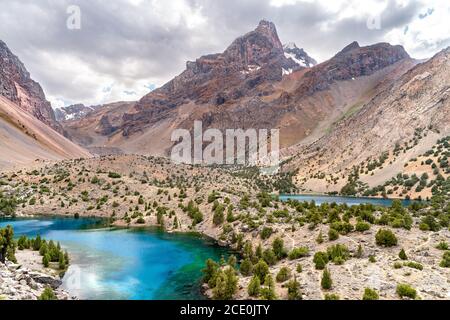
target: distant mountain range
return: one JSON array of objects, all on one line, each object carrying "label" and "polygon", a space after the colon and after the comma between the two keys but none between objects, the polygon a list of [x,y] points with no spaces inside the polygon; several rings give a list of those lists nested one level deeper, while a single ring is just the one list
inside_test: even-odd
[{"label": "distant mountain range", "polygon": [[103,106],[86,106],[83,104],[74,104],[76,105],[72,105],[65,107],[55,109],[55,116],[57,121],[60,122],[74,120],[80,120],[87,116],[87,114],[96,110],[102,107]]},{"label": "distant mountain range", "polygon": [[[238,38],[222,53],[203,56],[186,64],[186,70],[163,86],[145,96],[131,107],[115,109],[113,119],[107,113],[98,118],[99,112],[92,112],[79,120],[68,121],[71,134],[77,136],[76,141],[87,140],[86,147],[103,147],[120,149],[125,153],[167,155],[171,148],[170,135],[174,128],[192,129],[194,120],[202,120],[205,129],[210,128],[226,129],[231,128],[280,128],[282,148],[289,147],[305,141],[312,141],[322,136],[353,104],[373,96],[380,81],[387,79],[394,81],[415,64],[402,47],[384,43],[362,48],[355,42],[345,48],[330,60],[318,65],[305,51],[294,44],[282,45],[274,23],[262,20],[256,29]],[[96,124],[87,131],[85,125],[88,117]],[[80,137],[80,131],[86,138]],[[99,138],[91,140],[93,136]]]},{"label": "distant mountain range", "polygon": [[[47,126],[71,139],[74,143],[58,136],[72,151],[64,156],[88,155],[87,150],[95,154],[127,153],[166,156],[173,144],[170,140],[172,131],[177,128],[192,129],[195,120],[202,120],[204,128],[230,129],[235,128],[280,128],[282,155],[286,163],[283,169],[296,173],[296,183],[303,188],[328,192],[339,190],[346,182],[346,177],[357,167],[363,167],[386,152],[391,154],[396,147],[414,139],[421,131],[421,139],[400,157],[390,157],[383,170],[362,175],[361,180],[371,186],[376,185],[401,170],[408,157],[414,157],[433,145],[436,140],[449,134],[450,61],[448,48],[428,61],[421,63],[411,58],[403,47],[383,43],[362,47],[356,42],[351,43],[329,60],[319,64],[302,49],[292,43],[282,46],[274,23],[262,20],[256,29],[238,38],[222,53],[206,55],[186,63],[186,69],[172,80],[135,102],[120,102],[99,106],[86,106],[79,104],[59,109],[54,113],[39,84],[33,81],[23,65],[9,50],[4,43],[0,41],[0,91],[4,110],[11,108],[31,116]],[[10,134],[5,131],[0,140],[4,145]],[[0,120],[7,123],[10,115],[4,115]],[[30,131],[25,123],[21,131]],[[338,182],[336,176],[342,176]]]}]

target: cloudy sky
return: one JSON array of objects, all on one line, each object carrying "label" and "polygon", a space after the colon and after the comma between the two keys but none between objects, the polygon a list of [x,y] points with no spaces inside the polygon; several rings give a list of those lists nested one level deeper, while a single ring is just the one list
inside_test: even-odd
[{"label": "cloudy sky", "polygon": [[[98,104],[121,100],[136,100],[183,71],[187,60],[194,60],[201,55],[223,51],[235,38],[255,28],[260,19],[272,20],[276,25],[282,42],[294,42],[318,61],[326,60],[355,39],[363,46],[383,41],[403,45],[414,58],[427,58],[450,45],[450,1],[446,0],[274,0],[26,0],[0,0],[0,37],[25,64],[34,79],[41,83],[48,98],[54,107],[75,103]],[[77,11],[73,6],[80,8],[80,28],[78,29]]]}]

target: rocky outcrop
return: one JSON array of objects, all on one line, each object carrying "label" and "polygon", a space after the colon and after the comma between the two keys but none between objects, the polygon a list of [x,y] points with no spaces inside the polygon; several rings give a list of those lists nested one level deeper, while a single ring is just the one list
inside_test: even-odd
[{"label": "rocky outcrop", "polygon": [[187,62],[185,71],[161,88],[154,91],[141,99],[135,107],[136,112],[124,114],[123,136],[127,136],[140,131],[146,126],[166,118],[166,113],[190,101],[199,104],[209,104],[218,106],[235,101],[247,96],[261,94],[257,91],[259,86],[282,80],[283,70],[298,68],[298,64],[284,55],[283,47],[279,38],[274,24],[267,21],[261,21],[256,29],[237,39],[222,53],[203,56],[196,60]]},{"label": "rocky outcrop", "polygon": [[19,265],[14,264],[7,261],[5,265],[0,262],[0,300],[4,299],[11,300],[37,300],[46,287],[50,287],[54,290],[59,300],[65,300],[69,299],[69,294],[59,288],[63,282],[58,278],[24,268]]},{"label": "rocky outcrop", "polygon": [[70,121],[79,120],[83,118],[90,113],[102,107],[100,106],[86,106],[83,104],[74,104],[76,105],[71,105],[69,106],[56,109],[55,112],[56,120],[60,122],[63,121]]},{"label": "rocky outcrop", "polygon": [[80,146],[76,145],[58,133],[50,127],[23,109],[17,104],[7,99],[6,97],[0,96],[0,168],[3,169],[13,166],[26,164],[36,161],[36,159],[50,159],[55,160],[73,158],[88,157],[91,155]]},{"label": "rocky outcrop", "polygon": [[298,70],[302,67],[312,67],[316,65],[317,65],[317,61],[310,57],[304,50],[297,47],[295,43],[289,43],[285,45],[284,44],[283,48],[285,55],[286,58],[291,59],[299,66],[294,70]]},{"label": "rocky outcrop", "polygon": [[333,82],[354,79],[363,76],[368,76],[401,60],[410,58],[408,54],[402,46],[393,46],[387,43],[380,43],[372,46],[360,47],[357,42],[353,42],[337,54],[331,59],[313,68],[306,73],[301,84],[298,88],[296,94],[299,95],[312,94],[319,91],[328,89]]},{"label": "rocky outcrop", "polygon": [[63,135],[64,132],[61,126],[57,121],[53,110],[49,102],[46,100],[45,95],[40,85],[32,79],[29,73],[19,58],[12,53],[4,42],[0,40],[0,95],[17,104],[24,110]]},{"label": "rocky outcrop", "polygon": [[[360,179],[372,186],[382,185],[387,181],[403,171],[407,163],[431,149],[437,140],[450,134],[450,48],[444,50],[428,61],[415,66],[394,82],[383,84],[374,97],[362,105],[350,115],[337,122],[332,130],[317,141],[298,149],[294,158],[288,166],[292,169],[302,169],[298,177],[299,181],[312,176],[318,172],[325,174],[348,176],[354,166],[365,168],[368,162],[378,159],[385,152],[388,156],[386,162],[375,173],[361,170]],[[355,73],[367,72],[404,56],[403,50],[389,47],[383,44],[377,48],[377,51],[393,53],[393,57],[381,60],[366,53],[361,59],[353,60],[358,63],[350,70]],[[316,183],[313,178],[309,184],[315,182],[314,186],[307,186],[316,190],[339,191],[342,185],[327,185],[325,179]],[[339,60],[352,58],[363,49],[359,48],[340,53]],[[395,149],[405,147],[405,151],[395,154]],[[350,73],[341,73],[340,76],[348,77]]]},{"label": "rocky outcrop", "polygon": [[95,132],[105,136],[109,135],[115,131],[116,129],[116,128],[112,126],[107,115],[103,115],[100,120],[98,126],[97,125]]},{"label": "rocky outcrop", "polygon": [[71,137],[90,147],[120,148],[123,152],[150,155],[168,155],[172,146],[171,135],[174,129],[192,129],[194,121],[203,120],[203,129],[213,128],[221,130],[230,129],[280,129],[280,139],[281,149],[320,139],[332,124],[338,121],[348,112],[353,111],[352,106],[364,104],[379,92],[381,83],[393,83],[415,64],[402,47],[383,43],[361,48],[357,42],[352,43],[331,59],[318,65],[305,51],[294,44],[282,45],[274,23],[262,20],[256,29],[238,38],[222,53],[206,55],[187,63],[184,71],[168,83],[145,96],[132,107],[116,108],[114,114],[104,118],[105,112],[96,111],[85,118],[65,126]]}]

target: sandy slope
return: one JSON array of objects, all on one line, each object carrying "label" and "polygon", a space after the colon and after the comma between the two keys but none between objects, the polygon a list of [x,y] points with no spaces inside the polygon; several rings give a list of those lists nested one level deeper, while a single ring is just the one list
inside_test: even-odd
[{"label": "sandy slope", "polygon": [[46,159],[55,160],[73,158],[86,157],[90,156],[89,152],[71,142],[55,131],[31,115],[25,112],[16,105],[3,97],[0,97],[0,169],[8,168],[18,164],[19,165],[28,163],[38,159]]}]

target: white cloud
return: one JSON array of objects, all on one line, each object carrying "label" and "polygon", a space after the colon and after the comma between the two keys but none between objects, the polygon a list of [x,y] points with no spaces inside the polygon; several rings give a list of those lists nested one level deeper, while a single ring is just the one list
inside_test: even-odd
[{"label": "white cloud", "polygon": [[[413,57],[422,58],[431,56],[444,47],[450,45],[450,25],[447,20],[450,15],[450,3],[446,0],[332,0],[229,0],[225,1],[205,0],[122,0],[111,1],[93,0],[42,0],[38,3],[33,0],[2,0],[0,39],[4,40],[26,65],[35,80],[41,83],[50,101],[55,105],[73,103],[98,104],[120,100],[137,100],[150,91],[153,85],[160,86],[184,70],[186,60],[193,60],[202,55],[223,51],[235,38],[255,28],[260,18],[275,21],[282,42],[295,42],[317,60],[322,61],[331,57],[346,45],[355,40],[365,45],[383,41],[404,45]],[[82,29],[78,31],[66,30],[66,7],[71,4],[79,5],[82,13]],[[380,14],[380,29],[370,30],[366,24],[368,17]],[[426,14],[431,7],[434,12],[421,19],[419,13]]]},{"label": "white cloud", "polygon": [[450,17],[450,2],[446,1],[424,1],[423,11],[421,13],[423,17],[417,17],[403,29],[400,28],[393,30],[386,35],[386,41],[402,44],[415,58],[428,58],[435,53],[450,45],[449,36],[450,38],[450,24],[447,19]]}]

